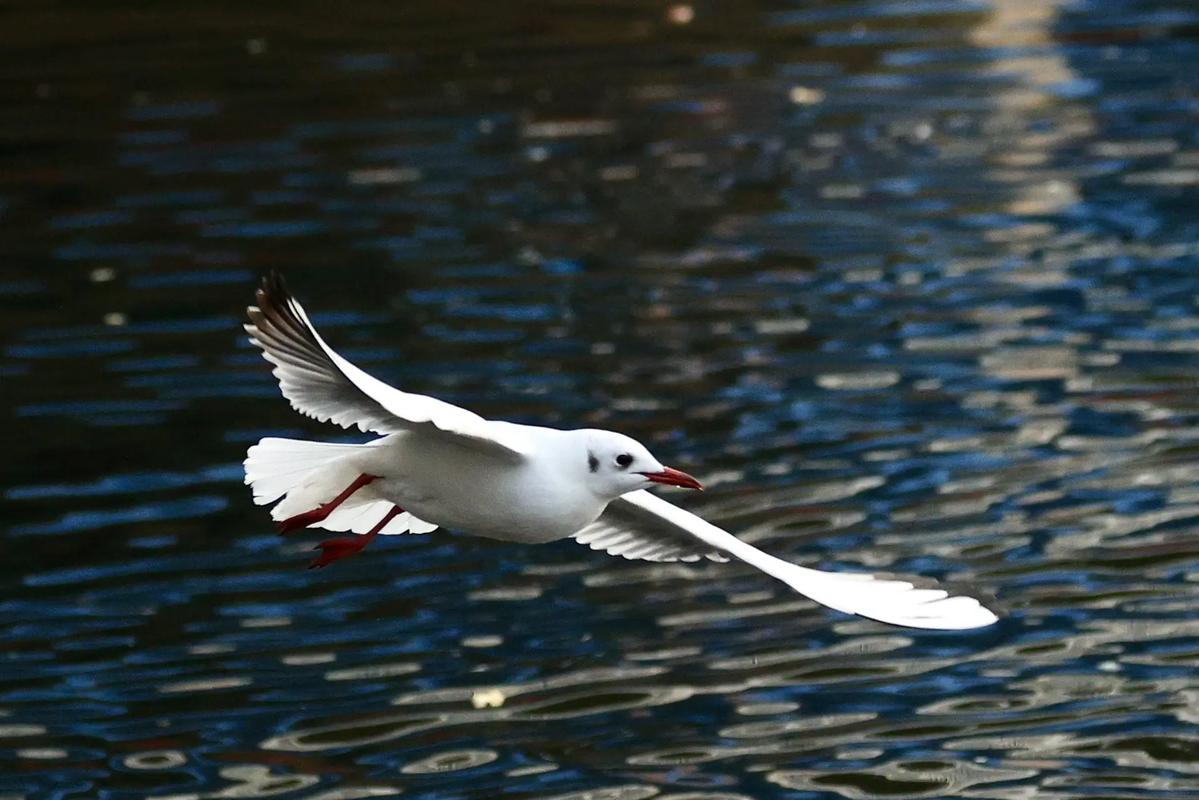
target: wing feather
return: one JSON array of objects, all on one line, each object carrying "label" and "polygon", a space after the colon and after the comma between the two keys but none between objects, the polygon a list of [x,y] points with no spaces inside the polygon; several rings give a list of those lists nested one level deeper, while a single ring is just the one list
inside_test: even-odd
[{"label": "wing feather", "polygon": [[971,597],[953,596],[941,589],[917,589],[908,581],[882,579],[863,573],[835,573],[807,568],[773,557],[699,517],[648,492],[636,490],[613,501],[598,520],[572,536],[579,542],[614,555],[657,561],[696,561],[702,557],[725,561],[730,555],[780,580],[804,596],[833,609],[891,624],[917,628],[951,630],[984,627],[997,621],[996,615]]},{"label": "wing feather", "polygon": [[513,462],[522,462],[529,453],[528,443],[516,432],[518,427],[489,421],[476,414],[433,397],[405,392],[385,384],[343,358],[324,342],[298,301],[291,296],[281,276],[273,272],[264,279],[256,294],[257,304],[246,309],[250,322],[244,326],[252,342],[274,366],[273,372],[285,397],[297,411],[321,421],[382,433],[417,430],[453,439],[463,444],[500,455]]},{"label": "wing feather", "polygon": [[626,558],[661,562],[674,561],[694,562],[704,558],[716,561],[728,561],[720,552],[669,522],[644,512],[636,503],[636,497],[647,492],[634,492],[612,501],[597,521],[572,534],[575,540],[592,548]]}]

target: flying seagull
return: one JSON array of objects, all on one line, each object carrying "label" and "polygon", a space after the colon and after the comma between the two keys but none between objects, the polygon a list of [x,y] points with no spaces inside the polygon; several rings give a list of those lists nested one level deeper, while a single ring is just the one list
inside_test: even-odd
[{"label": "flying seagull", "polygon": [[381,434],[366,444],[329,443],[266,437],[250,448],[243,466],[257,505],[279,501],[270,512],[282,533],[314,527],[360,534],[321,542],[312,567],[322,567],[359,551],[378,534],[424,533],[443,527],[493,539],[529,544],[568,539],[624,558],[664,562],[738,559],[789,585],[795,591],[830,608],[895,625],[931,629],[968,629],[992,625],[998,618],[975,599],[858,573],[837,573],[806,568],[770,555],[646,490],[655,484],[701,490],[696,478],[660,463],[642,443],[620,433],[595,429],[564,430],[491,420],[433,397],[405,392],[383,383],[346,360],[325,343],[276,272],[263,279],[244,330],[274,368],[282,393],[296,410],[310,417]]}]

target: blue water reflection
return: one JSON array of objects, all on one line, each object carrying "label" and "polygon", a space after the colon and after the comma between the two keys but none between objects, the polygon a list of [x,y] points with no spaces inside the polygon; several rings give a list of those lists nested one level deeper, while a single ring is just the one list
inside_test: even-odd
[{"label": "blue water reflection", "polygon": [[[751,798],[1182,798],[1196,796],[1198,498],[1195,461],[1199,147],[1199,12],[1180,0],[565,5],[555,7],[358,3],[332,14],[322,4],[196,9],[166,0],[151,10],[12,8],[0,62],[11,100],[0,164],[0,393],[7,420],[0,642],[0,795],[35,798],[353,797],[728,800]],[[393,538],[332,570],[305,572],[314,537],[279,539],[240,481],[244,448],[266,434],[360,440],[291,413],[238,327],[258,274],[282,269],[332,343],[382,377],[504,419],[622,428],[712,487],[690,507],[772,552],[814,566],[927,575],[993,602],[1005,620],[973,635],[901,631],[823,611],[736,565],[642,564],[606,559],[571,543],[520,549],[443,533]]]}]

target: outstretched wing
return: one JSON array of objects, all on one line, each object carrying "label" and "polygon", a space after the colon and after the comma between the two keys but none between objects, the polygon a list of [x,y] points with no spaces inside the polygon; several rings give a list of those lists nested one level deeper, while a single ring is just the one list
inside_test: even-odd
[{"label": "outstretched wing", "polygon": [[687,560],[724,555],[737,558],[782,581],[801,594],[829,608],[891,624],[915,628],[951,630],[984,627],[997,621],[997,616],[971,597],[951,596],[940,589],[918,589],[906,581],[882,579],[864,573],[836,573],[806,568],[771,556],[697,516],[646,491],[634,491],[615,500],[598,520],[573,535],[576,540],[615,555],[659,561]]},{"label": "outstretched wing", "polygon": [[573,534],[572,538],[594,550],[599,550],[628,559],[661,562],[681,561],[694,562],[704,558],[721,562],[729,561],[718,550],[667,519],[646,508],[639,501],[644,497],[659,499],[645,491],[634,491],[611,501],[597,520]]},{"label": "outstretched wing", "polygon": [[404,392],[388,385],[359,369],[328,346],[312,325],[301,305],[290,295],[281,276],[273,272],[264,279],[256,294],[257,304],[246,309],[251,322],[244,326],[251,342],[261,349],[265,358],[274,365],[273,374],[278,379],[282,393],[296,410],[320,421],[330,421],[344,427],[384,433],[422,431],[450,437],[464,444],[522,462],[529,451],[527,442],[511,426],[488,421],[474,413],[432,397]]}]

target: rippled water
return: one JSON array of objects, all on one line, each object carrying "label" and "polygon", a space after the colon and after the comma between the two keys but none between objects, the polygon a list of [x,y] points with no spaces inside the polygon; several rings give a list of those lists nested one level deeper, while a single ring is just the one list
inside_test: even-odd
[{"label": "rippled water", "polygon": [[[801,798],[1182,798],[1199,796],[1199,393],[1199,9],[1189,2],[961,2],[433,4],[185,4],[17,3],[0,12],[0,395],[6,428],[0,652],[0,797],[556,798],[578,800]],[[280,540],[239,481],[243,449],[262,435],[345,436],[292,414],[238,326],[257,275],[281,268],[333,343],[379,375],[502,418],[624,429],[712,487],[687,504],[770,551],[810,565],[932,576],[991,601],[1006,619],[983,633],[910,633],[824,611],[737,565],[644,565],[607,558],[570,543],[522,548],[441,533],[381,540],[361,557],[318,573],[303,570],[316,537]]]}]

